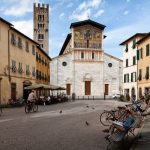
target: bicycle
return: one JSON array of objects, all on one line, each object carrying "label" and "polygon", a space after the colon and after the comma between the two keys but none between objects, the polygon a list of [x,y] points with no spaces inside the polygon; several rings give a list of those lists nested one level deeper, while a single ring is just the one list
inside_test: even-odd
[{"label": "bicycle", "polygon": [[25,105],[25,112],[28,113],[33,112],[37,112],[38,110],[38,104],[35,102],[27,102]]},{"label": "bicycle", "polygon": [[119,109],[113,110],[107,110],[109,111],[105,110],[100,115],[100,121],[102,125],[106,126],[110,126],[111,125],[113,121],[123,121],[126,117],[127,106],[125,107],[118,106],[117,108]]}]

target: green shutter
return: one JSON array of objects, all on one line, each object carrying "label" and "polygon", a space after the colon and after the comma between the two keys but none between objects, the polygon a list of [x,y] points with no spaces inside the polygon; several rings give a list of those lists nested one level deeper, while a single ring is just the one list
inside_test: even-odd
[{"label": "green shutter", "polygon": [[146,56],[149,56],[149,44],[147,44],[146,47]]},{"label": "green shutter", "polygon": [[137,50],[137,60],[139,60],[139,50]]}]

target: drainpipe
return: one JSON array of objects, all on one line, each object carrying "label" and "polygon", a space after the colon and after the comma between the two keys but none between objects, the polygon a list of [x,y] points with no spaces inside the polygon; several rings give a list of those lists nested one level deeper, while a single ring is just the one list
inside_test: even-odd
[{"label": "drainpipe", "polygon": [[11,27],[8,31],[8,73],[9,83],[11,81],[10,70],[10,40],[9,36],[10,38],[10,33]]},{"label": "drainpipe", "polygon": [[137,72],[136,76],[137,80],[137,94],[136,92],[137,96],[137,100],[139,98],[138,85],[138,61],[137,57],[138,45],[137,46],[136,56],[137,62]]},{"label": "drainpipe", "polygon": [[2,77],[0,77],[0,106],[1,104],[1,83]]}]

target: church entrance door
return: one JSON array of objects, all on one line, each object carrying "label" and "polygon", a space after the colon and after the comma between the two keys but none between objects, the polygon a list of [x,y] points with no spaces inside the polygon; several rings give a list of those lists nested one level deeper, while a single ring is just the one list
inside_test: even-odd
[{"label": "church entrance door", "polygon": [[105,95],[109,95],[109,84],[105,84]]},{"label": "church entrance door", "polygon": [[91,95],[91,81],[85,81],[85,95]]},{"label": "church entrance door", "polygon": [[66,91],[67,95],[70,95],[71,85],[72,84],[66,84]]}]

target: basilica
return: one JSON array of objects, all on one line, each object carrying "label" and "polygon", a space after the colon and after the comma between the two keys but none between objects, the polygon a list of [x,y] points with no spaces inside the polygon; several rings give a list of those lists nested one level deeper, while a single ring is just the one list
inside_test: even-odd
[{"label": "basilica", "polygon": [[68,34],[65,40],[58,56],[52,59],[50,66],[51,70],[50,75],[50,83],[55,85],[62,86],[66,88],[66,94],[71,96],[75,96],[77,98],[85,98],[89,97],[100,98],[105,98],[103,97],[110,98],[114,94],[122,94],[122,81],[123,61],[116,57],[106,53],[103,47],[103,41],[105,37],[104,32],[105,25],[99,23],[89,19],[83,21],[72,23],[70,26],[70,30],[72,32]]}]

